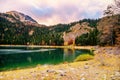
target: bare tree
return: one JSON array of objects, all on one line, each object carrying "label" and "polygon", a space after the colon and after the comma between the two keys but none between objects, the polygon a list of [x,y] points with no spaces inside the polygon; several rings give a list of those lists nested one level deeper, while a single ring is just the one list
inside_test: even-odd
[{"label": "bare tree", "polygon": [[114,0],[115,4],[115,12],[116,14],[120,14],[120,0]]},{"label": "bare tree", "polygon": [[120,0],[114,0],[115,2],[116,7],[117,5],[117,8],[120,8]]},{"label": "bare tree", "polygon": [[107,8],[107,10],[104,10],[104,15],[111,16],[115,13],[114,12],[113,5],[108,5]]},{"label": "bare tree", "polygon": [[104,10],[104,15],[111,16],[115,14],[120,14],[120,0],[114,0],[114,3],[109,5],[108,5],[106,10]]}]

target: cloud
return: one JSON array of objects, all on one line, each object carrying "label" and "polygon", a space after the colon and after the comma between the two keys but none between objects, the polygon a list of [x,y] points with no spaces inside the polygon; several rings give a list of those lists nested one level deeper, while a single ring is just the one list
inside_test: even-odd
[{"label": "cloud", "polygon": [[105,10],[107,5],[113,3],[113,0],[0,0],[0,6],[1,6],[0,8],[1,12],[5,12],[13,10],[15,10],[29,15],[36,20],[41,24],[51,25],[61,23],[67,23],[80,20],[80,19],[87,18],[97,18],[102,17],[103,11],[104,10]]}]

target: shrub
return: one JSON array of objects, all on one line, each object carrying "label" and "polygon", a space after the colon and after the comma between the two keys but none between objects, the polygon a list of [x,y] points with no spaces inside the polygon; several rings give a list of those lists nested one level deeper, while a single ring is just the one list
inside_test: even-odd
[{"label": "shrub", "polygon": [[79,55],[74,61],[85,61],[93,59],[94,56],[89,54],[81,54],[83,55]]}]

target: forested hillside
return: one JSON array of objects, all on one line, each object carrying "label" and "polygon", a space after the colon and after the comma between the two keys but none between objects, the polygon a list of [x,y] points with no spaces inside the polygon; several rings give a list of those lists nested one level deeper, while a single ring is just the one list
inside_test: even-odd
[{"label": "forested hillside", "polygon": [[[85,19],[67,24],[59,24],[51,26],[47,26],[39,24],[33,19],[32,18],[28,16],[18,12],[16,12],[13,14],[14,12],[10,13],[10,11],[8,15],[8,13],[0,13],[0,44],[7,44],[24,45],[64,45],[65,39],[63,38],[68,38],[68,40],[70,40],[69,38],[73,39],[71,37],[67,36],[66,37],[62,34],[66,33],[66,35],[72,35],[73,38],[74,36],[75,41],[75,45],[106,45],[106,44],[110,45],[119,44],[119,29],[120,25],[119,23],[120,17],[119,17],[120,15],[118,15],[106,17],[99,19],[93,20],[95,19]],[[111,24],[114,29],[112,29],[113,31],[111,32],[110,28]],[[107,32],[105,32],[109,30],[110,34]],[[27,18],[25,17],[27,16]],[[69,44],[69,41],[68,42]]]},{"label": "forested hillside", "polygon": [[[28,19],[27,22],[28,20],[27,25],[26,22],[22,22],[20,19],[22,18],[17,18],[13,16],[13,13],[10,14],[10,11],[8,15],[8,12],[7,14],[5,13],[1,13],[0,18],[0,44],[22,44],[27,45],[25,44],[30,45],[63,45],[64,41],[63,40],[63,32],[70,32],[70,27],[71,27],[79,23],[80,25],[83,22],[88,22],[91,27],[96,27],[96,24],[98,20],[93,20],[87,19],[81,20],[77,22],[75,22],[68,24],[59,24],[52,26],[42,26],[36,23],[35,24],[31,24]],[[35,20],[34,22],[36,22]]]}]

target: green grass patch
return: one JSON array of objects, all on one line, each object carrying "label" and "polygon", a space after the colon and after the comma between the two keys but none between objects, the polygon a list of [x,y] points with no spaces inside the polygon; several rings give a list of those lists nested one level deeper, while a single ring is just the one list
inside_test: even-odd
[{"label": "green grass patch", "polygon": [[85,61],[90,60],[94,58],[94,56],[89,54],[82,54],[78,56],[74,61]]}]

